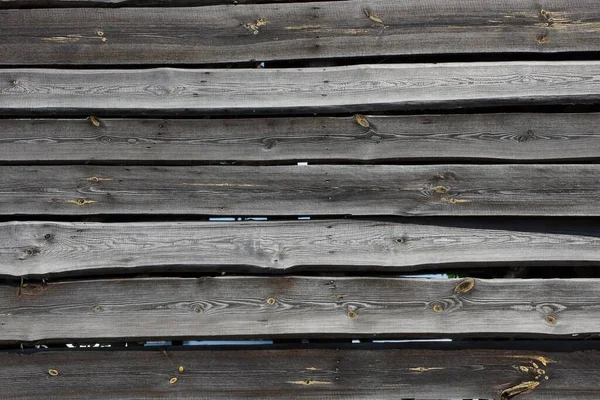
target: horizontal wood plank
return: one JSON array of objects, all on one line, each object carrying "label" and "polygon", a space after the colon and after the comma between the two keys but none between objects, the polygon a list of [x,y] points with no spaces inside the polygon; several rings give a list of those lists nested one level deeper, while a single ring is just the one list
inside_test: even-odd
[{"label": "horizontal wood plank", "polygon": [[0,342],[103,341],[209,338],[278,338],[285,337],[306,338],[378,338],[491,336],[496,337],[583,337],[600,334],[600,279],[544,280],[495,279],[491,280],[453,279],[298,277],[241,277],[170,278],[75,281],[59,283],[25,283],[22,287],[0,286],[0,327]]},{"label": "horizontal wood plank", "polygon": [[425,3],[419,0],[392,1],[380,0],[352,0],[302,3],[267,4],[241,6],[232,4],[220,6],[180,8],[174,7],[141,8],[1,10],[0,47],[4,50],[0,65],[103,64],[190,64],[349,57],[432,54],[515,53],[536,53],[600,51],[600,18],[595,0],[545,0],[543,4],[533,0],[514,0],[499,2],[492,0],[473,0],[465,1],[431,0]]},{"label": "horizontal wood plank", "polygon": [[[0,9],[19,9],[42,8],[70,8],[81,7],[83,8],[96,7],[102,8],[107,7],[195,7],[199,6],[251,4],[274,3],[296,3],[307,2],[311,0],[0,0]],[[328,1],[347,1],[345,0],[325,0]]]},{"label": "horizontal wood plank", "polygon": [[444,215],[600,216],[600,204],[596,201],[600,195],[600,166],[595,164],[493,165],[456,165],[393,166],[389,165],[364,166],[360,165],[246,166],[167,167],[74,165],[70,166],[0,166],[0,215],[183,214],[232,216],[315,215],[401,215],[409,216]]},{"label": "horizontal wood plank", "polygon": [[4,114],[61,113],[87,115],[99,112],[106,114],[116,113],[120,116],[126,113],[152,114],[185,112],[187,116],[197,113],[227,114],[260,112],[269,113],[299,113],[317,111],[349,112],[348,111],[476,106],[572,103],[591,103],[600,101],[600,61],[574,61],[570,62],[527,62],[369,65],[323,68],[289,69],[182,69],[164,68],[135,70],[0,69],[0,111]]},{"label": "horizontal wood plank", "polygon": [[60,274],[79,275],[84,274],[153,272],[158,271],[213,272],[230,271],[283,272],[292,268],[312,271],[353,270],[408,271],[425,268],[543,265],[575,266],[600,262],[600,230],[593,224],[578,224],[573,221],[553,220],[541,223],[512,221],[505,224],[474,222],[469,226],[453,226],[440,221],[433,223],[345,220],[315,220],[307,221],[211,222],[85,223],[51,222],[0,222],[0,276],[39,276]]},{"label": "horizontal wood plank", "polygon": [[295,163],[299,161],[318,162],[415,161],[457,160],[461,159],[526,161],[533,160],[571,160],[600,159],[600,113],[574,114],[509,113],[505,114],[428,115],[420,116],[365,116],[368,126],[361,126],[354,117],[215,119],[99,119],[100,128],[84,119],[0,119],[0,162],[13,163],[130,163],[233,162]]},{"label": "horizontal wood plank", "polygon": [[[600,384],[596,378],[600,373],[600,354],[597,350],[562,352],[515,350],[486,350],[472,349],[448,350],[382,349],[346,349],[300,348],[285,350],[207,350],[185,351],[157,350],[79,351],[46,351],[25,355],[16,352],[0,354],[0,372],[1,394],[3,398],[47,399],[52,398],[124,399],[155,398],[202,399],[316,399],[367,399],[372,400],[421,399],[455,399],[474,398],[499,400],[520,399],[534,400],[541,399],[592,400],[600,397]],[[180,365],[185,372],[178,372]]]}]

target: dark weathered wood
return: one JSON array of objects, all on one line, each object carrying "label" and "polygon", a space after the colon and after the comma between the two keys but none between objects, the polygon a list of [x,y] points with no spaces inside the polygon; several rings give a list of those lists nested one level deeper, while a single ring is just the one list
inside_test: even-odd
[{"label": "dark weathered wood", "polygon": [[184,63],[206,63],[392,55],[498,53],[527,53],[600,51],[600,18],[595,0],[547,0],[542,4],[534,0],[515,0],[499,2],[492,0],[451,1],[441,0],[419,1],[353,0],[300,3],[249,5],[229,5],[192,8],[142,8],[1,10],[0,46],[3,50],[0,65],[96,64],[129,63],[135,64]]},{"label": "dark weathered wood", "polygon": [[[600,396],[600,352],[594,350],[566,352],[547,352],[520,350],[490,350],[338,349],[308,348],[269,350],[213,350],[175,351],[159,349],[146,350],[84,351],[46,351],[25,355],[16,352],[0,354],[0,394],[3,398],[54,399],[76,398],[99,399],[181,398],[188,399],[367,399],[371,400],[424,399],[457,399],[472,398],[502,400],[514,399],[533,400],[541,399],[594,400]],[[180,365],[185,372],[177,372]]]},{"label": "dark weathered wood", "polygon": [[0,166],[0,215],[167,214],[226,215],[232,216],[303,215],[457,215],[600,216],[600,165],[577,164],[509,165],[479,165],[375,166],[349,165],[266,166],[132,167],[83,165],[61,166]]},{"label": "dark weathered wood", "polygon": [[[311,0],[0,0],[0,9],[20,8],[18,9],[39,8],[96,7],[188,7],[233,4],[231,5],[242,4],[282,3],[296,3],[307,2]],[[325,0],[328,1],[346,1],[344,0]]]},{"label": "dark weathered wood", "polygon": [[578,61],[574,62],[530,62],[366,65],[327,68],[285,69],[178,69],[166,68],[135,70],[0,69],[0,110],[3,114],[64,113],[85,115],[91,113],[166,113],[246,113],[254,112],[297,113],[312,111],[331,111],[380,110],[394,108],[424,108],[529,104],[552,104],[566,102],[600,102],[600,61]]},{"label": "dark weathered wood", "polygon": [[395,278],[219,277],[215,278],[186,279],[170,278],[76,281],[60,283],[25,283],[22,287],[0,286],[0,342],[65,341],[104,341],[203,338],[334,337],[355,338],[458,337],[471,336],[518,337],[547,336],[583,337],[600,333],[600,279],[543,280],[405,279]]},{"label": "dark weathered wood", "polygon": [[310,118],[197,119],[100,119],[100,129],[84,119],[0,119],[0,162],[30,163],[43,162],[129,163],[144,162],[176,163],[189,161],[211,163],[224,161],[267,162],[325,161],[329,162],[354,161],[480,159],[501,160],[555,160],[600,159],[600,114],[520,114],[435,115],[415,116],[366,116],[369,126],[363,128],[353,117],[339,118],[318,117]]},{"label": "dark weathered wood", "polygon": [[565,266],[600,262],[600,230],[592,224],[580,226],[571,221],[556,220],[547,224],[527,223],[516,229],[516,222],[502,226],[478,223],[468,227],[452,227],[441,221],[435,224],[401,223],[381,221],[317,220],[311,221],[205,222],[109,223],[25,222],[0,223],[0,276],[38,276],[50,274],[96,274],[107,270],[117,273],[173,270],[198,272],[232,270],[282,271],[296,267],[309,271],[372,269],[387,271],[409,271],[418,268],[456,266],[560,265]]}]

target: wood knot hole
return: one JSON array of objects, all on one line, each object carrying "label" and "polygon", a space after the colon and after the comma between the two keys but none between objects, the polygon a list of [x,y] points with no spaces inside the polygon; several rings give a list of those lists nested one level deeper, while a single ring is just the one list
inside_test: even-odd
[{"label": "wood knot hole", "polygon": [[434,304],[432,308],[433,311],[437,313],[441,313],[443,311],[443,307],[439,304]]},{"label": "wood knot hole", "polygon": [[271,297],[267,299],[266,302],[269,305],[274,305],[276,302],[275,298]]},{"label": "wood knot hole", "polygon": [[475,285],[475,280],[472,278],[466,278],[455,287],[454,292],[456,294],[466,293],[472,290]]},{"label": "wood knot hole", "polygon": [[557,317],[553,315],[547,315],[545,318],[546,322],[551,326],[556,326],[557,322]]},{"label": "wood knot hole", "polygon": [[409,242],[409,238],[407,236],[404,236],[396,238],[395,237],[394,241],[399,244],[407,244]]}]

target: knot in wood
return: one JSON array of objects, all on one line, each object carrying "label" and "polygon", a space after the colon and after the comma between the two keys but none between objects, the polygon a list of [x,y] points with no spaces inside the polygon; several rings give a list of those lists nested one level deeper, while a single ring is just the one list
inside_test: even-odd
[{"label": "knot in wood", "polygon": [[439,313],[449,313],[461,308],[463,303],[459,298],[453,296],[453,297],[442,299],[435,302],[431,304],[431,308],[434,312]]},{"label": "knot in wood", "polygon": [[454,290],[454,294],[462,294],[466,293],[470,291],[474,288],[476,281],[472,278],[466,278],[456,286]]}]

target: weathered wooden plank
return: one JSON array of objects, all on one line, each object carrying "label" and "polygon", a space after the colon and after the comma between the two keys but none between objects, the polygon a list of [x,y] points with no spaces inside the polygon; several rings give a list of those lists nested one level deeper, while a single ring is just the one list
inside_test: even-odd
[{"label": "weathered wooden plank", "polygon": [[578,225],[571,221],[556,220],[539,224],[531,221],[518,227],[515,222],[503,225],[478,223],[468,227],[455,227],[442,221],[423,223],[353,220],[315,220],[311,221],[209,222],[97,223],[41,222],[0,222],[0,276],[39,276],[51,274],[89,274],[107,270],[117,273],[172,270],[187,271],[284,271],[291,268],[310,270],[358,270],[408,271],[420,268],[458,266],[560,265],[565,266],[600,262],[600,230],[593,224]]},{"label": "weathered wooden plank", "polygon": [[22,287],[0,285],[0,342],[101,341],[207,338],[316,337],[375,338],[494,336],[499,337],[583,337],[600,334],[600,279],[539,280],[501,279],[437,279],[293,277],[168,278],[75,281],[43,284],[26,284]]},{"label": "weathered wooden plank", "polygon": [[600,216],[600,205],[597,201],[600,191],[600,166],[593,164],[573,164],[509,165],[386,165],[364,166],[360,165],[252,166],[224,166],[168,167],[74,165],[68,166],[0,166],[0,215],[169,214],[222,215],[226,216],[319,215],[461,215]]},{"label": "weathered wooden plank", "polygon": [[352,117],[217,119],[100,119],[100,129],[84,119],[0,119],[0,162],[31,163],[41,162],[64,163],[78,162],[119,163],[154,162],[166,163],[189,162],[215,163],[224,161],[267,162],[325,161],[333,162],[471,159],[510,160],[576,160],[600,158],[600,113],[572,114],[507,113],[503,114],[433,115],[417,116],[366,116],[369,126],[363,127]]},{"label": "weathered wooden plank", "polygon": [[[189,7],[230,4],[234,5],[241,4],[284,3],[294,3],[307,2],[311,0],[0,0],[0,9],[22,8],[52,8],[93,7]],[[325,0],[328,1],[346,1],[344,0]]]},{"label": "weathered wooden plank", "polygon": [[552,104],[566,102],[600,102],[600,61],[574,61],[570,62],[528,62],[366,65],[327,68],[285,69],[180,69],[164,68],[135,70],[0,69],[0,112],[4,114],[63,113],[88,115],[99,111],[103,113],[170,113],[185,112],[187,116],[196,113],[236,113],[253,112],[298,113],[313,111],[330,111],[379,110],[395,108],[424,108],[529,104]]},{"label": "weathered wooden plank", "polygon": [[[378,399],[454,399],[475,398],[500,400],[517,399],[540,399],[591,400],[599,397],[600,352],[596,350],[561,352],[517,350],[485,350],[473,349],[451,350],[386,349],[330,349],[306,347],[297,349],[257,350],[203,350],[183,351],[158,349],[146,350],[90,351],[43,351],[26,355],[15,352],[0,354],[0,385],[3,398],[46,399],[50,398],[127,399],[151,398],[220,399]],[[180,365],[185,370],[178,373]]]},{"label": "weathered wooden plank", "polygon": [[248,5],[241,7],[232,4],[197,8],[139,8],[0,10],[0,45],[4,51],[0,63],[5,65],[94,64],[111,64],[210,63],[394,55],[498,53],[532,53],[594,51],[600,50],[598,34],[600,19],[594,0],[545,0],[543,5],[534,0],[513,0],[501,2],[490,0],[451,1],[441,0],[419,1],[353,0],[349,1]]}]

